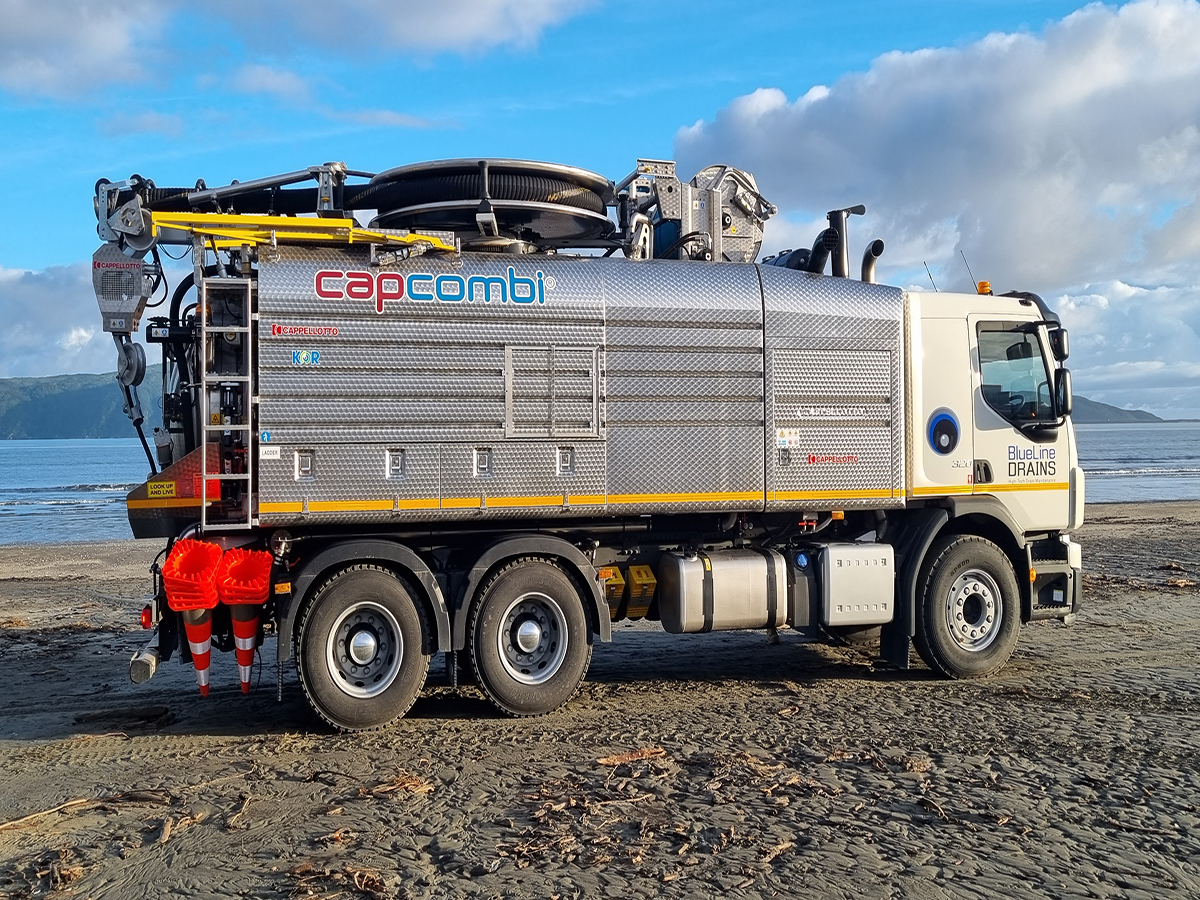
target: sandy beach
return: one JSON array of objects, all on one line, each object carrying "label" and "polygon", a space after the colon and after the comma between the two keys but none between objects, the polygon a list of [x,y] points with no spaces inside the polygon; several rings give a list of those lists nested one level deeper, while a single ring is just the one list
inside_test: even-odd
[{"label": "sandy beach", "polygon": [[173,659],[145,686],[128,683],[127,659],[146,639],[137,622],[158,542],[0,547],[0,866],[0,895],[25,896],[482,897],[816,896],[821,897],[1196,897],[1200,888],[1200,502],[1090,506],[1084,531],[1085,607],[1076,624],[1038,623],[1024,627],[1016,654],[999,677],[961,684],[888,668],[864,648],[815,646],[786,631],[773,646],[761,632],[671,638],[652,625],[617,625],[612,645],[598,645],[585,687],[565,709],[540,720],[501,719],[472,687],[451,692],[439,657],[424,693],[409,716],[380,734],[333,736],[309,712],[290,668],[277,703],[273,639],[264,646],[260,685],[250,697],[240,695],[232,655],[214,654],[213,695],[201,701],[190,669]]}]

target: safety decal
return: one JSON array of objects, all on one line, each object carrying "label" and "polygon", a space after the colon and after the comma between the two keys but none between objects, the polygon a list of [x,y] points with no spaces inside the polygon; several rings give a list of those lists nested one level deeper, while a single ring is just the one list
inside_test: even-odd
[{"label": "safety decal", "polygon": [[152,482],[147,483],[147,496],[150,498],[172,498],[176,496],[176,481],[166,481]]}]

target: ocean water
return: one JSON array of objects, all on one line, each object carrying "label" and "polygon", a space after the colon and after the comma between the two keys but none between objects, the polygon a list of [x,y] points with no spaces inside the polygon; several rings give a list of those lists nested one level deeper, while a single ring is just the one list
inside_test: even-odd
[{"label": "ocean water", "polygon": [[[125,539],[131,537],[124,504],[125,494],[147,477],[146,459],[137,438],[116,439],[0,441],[0,544]],[[1076,425],[1088,503],[1139,500],[1200,499],[1200,422],[1150,424]]]},{"label": "ocean water", "polygon": [[1076,425],[1080,462],[1086,473],[1086,502],[1155,501],[1182,499],[1200,499],[1200,422],[1164,422],[1130,424]]},{"label": "ocean water", "polygon": [[0,440],[0,544],[105,540],[132,538],[124,504],[126,493],[147,479],[148,467],[144,452],[137,438],[121,439],[35,440]]}]

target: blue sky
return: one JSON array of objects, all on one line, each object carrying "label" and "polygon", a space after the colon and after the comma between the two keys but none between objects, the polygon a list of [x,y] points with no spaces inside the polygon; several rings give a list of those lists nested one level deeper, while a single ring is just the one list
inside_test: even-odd
[{"label": "blue sky", "polygon": [[1058,2],[906,2],[649,4],[534,0],[444,0],[439,5],[353,0],[334,19],[326,2],[211,2],[203,16],[183,2],[101,4],[0,0],[0,145],[9,175],[0,225],[0,312],[16,327],[0,340],[0,376],[105,369],[110,351],[98,331],[84,264],[96,245],[91,199],[95,179],[140,173],[163,186],[259,177],[336,159],[369,171],[437,157],[496,155],[563,161],[619,179],[639,156],[678,158],[685,176],[707,163],[726,162],[752,170],[781,213],[768,232],[768,248],[810,242],[825,208],[863,201],[872,212],[857,235],[889,240],[881,275],[919,288],[928,261],[942,287],[966,286],[957,251],[964,250],[980,278],[1042,292],[1074,323],[1078,390],[1123,405],[1147,405],[1169,415],[1200,415],[1196,291],[1200,270],[1188,252],[1200,225],[1194,206],[1200,175],[1188,162],[1200,114],[1200,65],[1162,63],[1176,42],[1200,38],[1200,5],[1182,0],[1143,0],[1125,8]]}]

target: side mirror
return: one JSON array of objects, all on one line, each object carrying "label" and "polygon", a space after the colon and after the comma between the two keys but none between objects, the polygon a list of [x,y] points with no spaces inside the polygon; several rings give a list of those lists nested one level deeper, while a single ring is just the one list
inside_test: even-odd
[{"label": "side mirror", "polygon": [[1059,416],[1070,416],[1073,410],[1073,395],[1071,375],[1069,369],[1061,368],[1056,370],[1055,379],[1055,401],[1056,411]]},{"label": "side mirror", "polygon": [[1065,361],[1069,355],[1069,341],[1067,329],[1061,327],[1050,331],[1049,334],[1050,348],[1055,359],[1060,362]]}]

